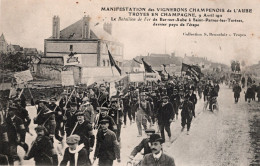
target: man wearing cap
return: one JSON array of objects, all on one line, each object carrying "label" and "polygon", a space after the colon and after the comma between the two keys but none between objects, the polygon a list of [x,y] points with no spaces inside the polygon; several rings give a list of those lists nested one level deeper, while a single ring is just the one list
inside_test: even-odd
[{"label": "man wearing cap", "polygon": [[80,138],[81,137],[75,134],[70,136],[66,139],[66,143],[67,143],[69,147],[65,149],[65,153],[64,154],[63,159],[60,164],[60,166],[67,166],[69,162],[69,166],[91,166],[91,163],[89,157],[89,153],[84,146],[84,144],[81,144],[79,145]]},{"label": "man wearing cap", "polygon": [[159,128],[160,128],[161,135],[163,140],[165,141],[165,136],[164,131],[165,129],[169,137],[169,140],[171,140],[171,132],[170,125],[173,120],[175,115],[172,104],[169,102],[168,101],[169,97],[167,96],[163,96],[162,98],[163,102],[160,106],[158,110],[157,116]]},{"label": "man wearing cap", "polygon": [[145,156],[147,154],[152,153],[150,146],[150,141],[149,143],[150,137],[151,135],[155,133],[155,130],[153,129],[146,129],[145,132],[147,134],[147,138],[145,138],[138,144],[140,145],[137,145],[131,153],[131,155],[129,157],[132,161],[133,159],[137,154],[138,153],[142,151],[143,148],[144,150],[144,151],[143,155]]},{"label": "man wearing cap", "polygon": [[153,153],[147,154],[145,155],[143,160],[141,164],[143,166],[159,166],[157,165],[166,166],[175,166],[175,163],[173,158],[164,153],[163,154],[162,147],[163,139],[161,138],[159,134],[152,134],[149,141],[151,145],[150,147],[152,152]]},{"label": "man wearing cap", "polygon": [[94,133],[93,135],[93,130],[92,126],[89,121],[85,120],[85,117],[83,112],[76,112],[77,120],[78,120],[73,129],[71,134],[75,134],[80,136],[80,139],[79,144],[84,143],[85,147],[88,151],[92,151],[93,149],[95,138]]},{"label": "man wearing cap", "polygon": [[115,134],[117,131],[117,126],[115,122],[111,116],[109,116],[108,111],[109,113],[109,109],[106,107],[101,107],[99,108],[100,110],[100,115],[99,120],[97,124],[99,126],[101,126],[101,121],[105,119],[108,120],[109,124],[108,129],[114,132]]},{"label": "man wearing cap", "polygon": [[190,100],[189,102],[189,97],[191,96],[187,95],[184,98],[184,100],[180,107],[181,110],[182,108],[181,116],[182,120],[181,118],[182,123],[181,121],[182,128],[181,131],[183,131],[185,127],[186,123],[187,125],[187,136],[189,133],[189,131],[193,115],[193,104]]},{"label": "man wearing cap", "polygon": [[132,117],[131,112],[130,99],[128,95],[126,95],[122,98],[123,104],[124,119],[124,124],[126,127],[127,118],[127,114],[130,121],[130,124],[132,124]]},{"label": "man wearing cap", "polygon": [[174,112],[176,115],[176,119],[178,119],[178,114],[179,106],[181,102],[181,98],[179,94],[178,95],[178,90],[177,89],[173,89],[173,93],[170,97],[170,102],[172,103]]},{"label": "man wearing cap", "polygon": [[97,157],[99,160],[99,166],[112,166],[113,164],[113,160],[117,159],[118,162],[121,162],[120,157],[120,151],[119,144],[116,137],[115,133],[108,129],[109,123],[110,122],[106,119],[104,119],[100,121],[101,125],[101,129],[98,131],[97,136],[97,142],[95,151],[94,156],[94,161],[95,161]]},{"label": "man wearing cap", "polygon": [[73,102],[70,105],[70,109],[67,110],[64,118],[65,122],[65,130],[67,134],[67,135],[71,135],[71,133],[77,121],[77,115],[76,117],[77,109],[77,103]]},{"label": "man wearing cap", "polygon": [[240,98],[240,93],[242,90],[241,86],[237,83],[236,83],[233,88],[234,95],[235,103],[237,103],[239,98]]},{"label": "man wearing cap", "polygon": [[58,158],[53,146],[53,144],[51,140],[46,134],[46,129],[45,127],[40,125],[35,128],[35,130],[37,134],[35,141],[33,141],[32,145],[28,153],[24,156],[24,160],[29,160],[32,158],[34,158],[36,166],[49,165],[54,165],[52,166],[58,165]]},{"label": "man wearing cap", "polygon": [[147,122],[150,117],[151,112],[151,108],[149,102],[144,99],[146,99],[146,95],[143,91],[140,95],[140,99],[136,104],[138,105],[137,109],[136,118],[136,122],[138,130],[139,135],[137,136],[140,137],[142,136],[142,124],[145,131],[147,128]]},{"label": "man wearing cap", "polygon": [[194,87],[191,87],[189,90],[189,95],[188,93],[189,97],[189,102],[190,100],[193,104],[193,109],[192,113],[194,118],[195,118],[195,107],[197,103],[197,97],[195,93],[194,95]]},{"label": "man wearing cap", "polygon": [[118,142],[120,142],[121,127],[123,123],[122,121],[123,113],[123,112],[119,105],[118,100],[117,98],[113,97],[111,99],[110,109],[108,115],[113,118],[114,121],[117,127],[116,134]]},{"label": "man wearing cap", "polygon": [[[58,141],[62,141],[62,137],[61,136],[65,135],[64,134],[63,125],[62,127],[63,121],[63,115],[64,113],[62,109],[57,105],[56,104],[57,99],[55,97],[51,97],[53,98],[50,98],[50,105],[49,103],[48,108],[52,111],[54,111],[56,124],[55,133],[55,137]],[[60,137],[59,131],[61,134],[61,135]]]}]

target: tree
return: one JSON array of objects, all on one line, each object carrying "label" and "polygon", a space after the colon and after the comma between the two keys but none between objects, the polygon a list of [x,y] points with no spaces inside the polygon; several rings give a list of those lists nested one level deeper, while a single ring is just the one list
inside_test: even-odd
[{"label": "tree", "polygon": [[0,68],[1,70],[14,72],[23,71],[29,69],[30,62],[31,60],[27,58],[26,57],[23,53],[19,52],[15,53],[11,53],[3,54],[0,55]]}]

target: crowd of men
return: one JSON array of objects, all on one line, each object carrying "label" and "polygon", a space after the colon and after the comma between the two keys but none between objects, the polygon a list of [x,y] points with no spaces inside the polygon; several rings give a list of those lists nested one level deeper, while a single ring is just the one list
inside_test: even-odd
[{"label": "crowd of men", "polygon": [[[124,90],[118,91],[117,95],[109,97],[109,86],[106,84],[94,85],[87,88],[76,88],[62,92],[61,94],[55,94],[47,100],[46,94],[41,94],[41,99],[34,101],[32,99],[31,104],[37,106],[37,115],[32,121],[26,109],[26,99],[22,93],[22,89],[17,89],[17,94],[6,103],[6,105],[1,105],[0,148],[0,164],[4,164],[8,163],[12,166],[15,161],[20,159],[17,153],[17,146],[21,146],[26,153],[24,160],[34,158],[36,165],[67,165],[68,161],[72,165],[91,165],[97,158],[99,165],[113,165],[114,160],[121,161],[120,155],[121,129],[127,125],[128,119],[131,124],[136,123],[137,129],[137,137],[142,137],[144,128],[145,133],[149,134],[149,138],[142,141],[133,151],[130,156],[131,159],[144,148],[144,159],[141,165],[151,165],[151,158],[155,158],[154,162],[160,163],[162,166],[165,162],[174,164],[174,159],[163,153],[161,145],[165,142],[172,140],[171,123],[181,117],[182,132],[186,128],[187,135],[189,135],[192,119],[196,117],[196,105],[198,98],[203,100],[209,103],[209,110],[212,110],[213,98],[217,98],[220,88],[217,80],[206,79],[198,81],[188,77],[177,77],[166,82],[153,83],[149,85],[135,85],[129,84]],[[54,138],[60,142],[65,139],[68,146],[65,150],[62,161],[58,161],[57,153],[54,148]],[[37,136],[30,147],[25,142],[26,134],[30,134],[29,127],[31,122],[38,125],[35,129]],[[157,125],[159,134],[151,127]],[[92,152],[95,154],[93,160],[89,157]],[[94,134],[94,130],[97,130],[97,135]],[[168,137],[164,136],[166,131]]]}]

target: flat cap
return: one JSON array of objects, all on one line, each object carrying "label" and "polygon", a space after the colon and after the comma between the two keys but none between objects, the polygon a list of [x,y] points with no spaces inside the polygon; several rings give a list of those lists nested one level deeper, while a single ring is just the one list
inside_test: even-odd
[{"label": "flat cap", "polygon": [[75,134],[76,135],[72,135],[68,137],[67,136],[66,143],[69,144],[75,144],[79,142],[80,140],[80,136],[79,136]]},{"label": "flat cap", "polygon": [[109,120],[107,119],[102,119],[100,122],[100,124],[104,124],[109,123]]}]

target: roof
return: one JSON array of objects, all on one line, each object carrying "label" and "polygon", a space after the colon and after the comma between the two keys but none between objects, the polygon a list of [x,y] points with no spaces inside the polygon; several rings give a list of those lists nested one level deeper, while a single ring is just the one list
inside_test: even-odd
[{"label": "roof", "polygon": [[33,53],[38,53],[37,49],[35,48],[24,48],[24,53],[28,54]]},{"label": "roof", "polygon": [[3,32],[0,37],[0,41],[5,41],[6,42],[5,38],[3,34]]},{"label": "roof", "polygon": [[[60,31],[60,39],[73,40],[77,40],[81,39],[82,41],[82,30],[83,18],[79,20],[65,28]],[[99,23],[96,23],[94,26],[92,22],[91,21],[90,19],[90,39],[100,39],[110,41],[117,41],[112,35],[107,32],[103,29],[103,25]],[[48,38],[51,39],[52,39],[52,37]]]},{"label": "roof", "polygon": [[13,47],[15,51],[22,51],[22,47],[21,47],[18,45],[12,45],[12,47]]}]

